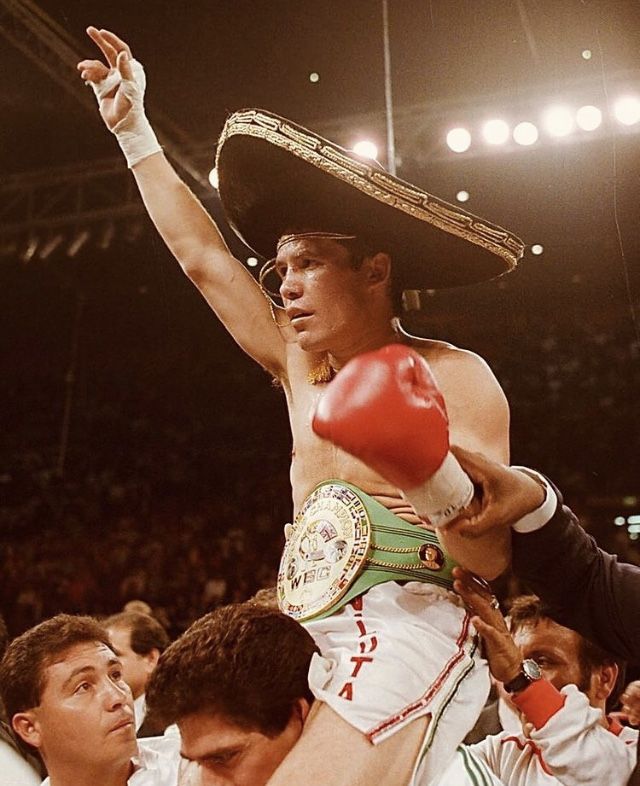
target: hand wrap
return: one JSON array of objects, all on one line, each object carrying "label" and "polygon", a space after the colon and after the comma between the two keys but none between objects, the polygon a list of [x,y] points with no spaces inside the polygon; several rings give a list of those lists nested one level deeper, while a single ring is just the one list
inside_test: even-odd
[{"label": "hand wrap", "polygon": [[110,93],[115,89],[120,89],[132,106],[124,118],[121,119],[111,131],[115,136],[125,156],[129,169],[137,163],[162,149],[144,111],[144,94],[146,86],[146,79],[143,65],[134,59],[130,59],[130,64],[134,79],[123,78],[118,68],[111,68],[107,76],[99,82],[89,82],[99,103]]}]

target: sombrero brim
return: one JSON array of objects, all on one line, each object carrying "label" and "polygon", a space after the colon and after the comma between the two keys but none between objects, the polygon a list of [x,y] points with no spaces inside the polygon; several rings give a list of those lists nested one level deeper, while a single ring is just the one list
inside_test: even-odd
[{"label": "sombrero brim", "polygon": [[219,180],[218,190],[228,222],[245,244],[265,258],[275,257],[277,240],[291,231],[323,231],[357,235],[379,244],[379,249],[391,253],[396,273],[404,289],[444,288],[474,283],[494,278],[514,268],[524,249],[524,243],[513,234],[384,172],[373,162],[366,161],[313,133],[287,120],[262,110],[245,110],[231,115],[225,124],[218,146],[216,163]]}]

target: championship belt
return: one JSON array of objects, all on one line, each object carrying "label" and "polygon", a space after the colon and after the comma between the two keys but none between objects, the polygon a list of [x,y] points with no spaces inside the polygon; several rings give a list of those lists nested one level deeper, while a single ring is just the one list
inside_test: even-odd
[{"label": "championship belt", "polygon": [[375,585],[387,581],[422,581],[451,589],[453,582],[451,572],[456,563],[444,552],[434,533],[406,522],[356,487],[342,481],[329,480],[316,487],[306,500],[293,525],[281,558],[277,585],[279,606],[284,613],[299,621],[323,618],[337,611],[350,600]]}]

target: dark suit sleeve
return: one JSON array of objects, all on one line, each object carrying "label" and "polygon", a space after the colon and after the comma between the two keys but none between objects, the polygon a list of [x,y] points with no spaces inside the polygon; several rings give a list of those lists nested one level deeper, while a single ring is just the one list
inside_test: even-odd
[{"label": "dark suit sleeve", "polygon": [[570,509],[563,505],[561,496],[558,492],[559,503],[553,518],[539,530],[525,534],[513,532],[513,568],[516,575],[550,606],[551,614],[559,623],[576,630],[608,651],[628,661],[640,662],[640,567],[618,562],[618,558],[599,549],[594,539],[585,532]]}]

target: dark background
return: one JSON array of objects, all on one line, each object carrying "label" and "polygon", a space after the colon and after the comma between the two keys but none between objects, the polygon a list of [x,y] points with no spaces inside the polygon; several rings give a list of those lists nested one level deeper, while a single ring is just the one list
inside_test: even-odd
[{"label": "dark background", "polygon": [[[0,0],[0,400],[0,601],[14,631],[58,609],[107,612],[138,596],[165,610],[174,631],[217,601],[240,598],[273,581],[282,525],[291,515],[287,472],[290,440],[283,398],[266,375],[240,352],[181,273],[144,217],[119,152],[74,72],[76,59],[92,56],[93,46],[83,32],[88,23],[110,28],[126,39],[147,70],[149,116],[167,135],[179,167],[187,157],[203,181],[213,163],[216,140],[228,112],[244,107],[263,107],[322,132],[347,148],[365,134],[377,141],[384,164],[384,87],[382,14],[379,0],[235,0],[185,3],[113,1],[104,9],[83,0],[31,3]],[[628,560],[639,561],[637,533],[613,519],[640,514],[638,384],[640,380],[639,291],[640,124],[626,128],[609,119],[611,104],[625,91],[640,95],[640,10],[637,2],[458,0],[389,0],[390,38],[398,175],[452,202],[462,187],[472,195],[465,207],[545,247],[541,257],[527,252],[516,273],[470,289],[421,294],[422,311],[407,313],[406,324],[415,331],[476,350],[488,360],[507,392],[512,410],[512,459],[549,473],[603,545]],[[443,144],[447,129],[456,124],[476,125],[490,116],[535,121],[546,105],[596,103],[606,116],[602,128],[523,148],[475,146],[456,156]],[[221,214],[214,190],[185,176],[216,217]],[[75,256],[68,256],[69,243],[86,228],[89,239]],[[115,174],[97,184],[90,177],[107,165]],[[57,249],[42,259],[45,243],[62,234]],[[250,253],[229,237],[241,260]]]}]

